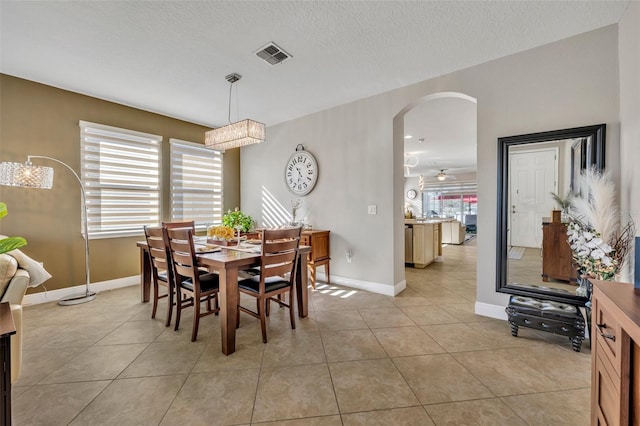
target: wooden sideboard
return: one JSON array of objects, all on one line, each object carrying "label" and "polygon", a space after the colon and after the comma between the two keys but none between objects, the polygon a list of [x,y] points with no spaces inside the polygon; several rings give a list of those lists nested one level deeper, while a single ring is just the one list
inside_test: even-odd
[{"label": "wooden sideboard", "polygon": [[640,425],[640,290],[635,290],[633,284],[607,281],[591,280],[594,285],[592,315],[592,366],[591,425]]},{"label": "wooden sideboard", "polygon": [[309,255],[308,267],[311,273],[311,284],[313,288],[315,288],[316,282],[316,267],[325,266],[325,270],[327,283],[330,283],[330,231],[326,230],[309,230],[307,231],[302,231],[301,238],[301,245],[306,245],[311,247],[311,252]]},{"label": "wooden sideboard", "polygon": [[577,273],[573,265],[572,253],[567,238],[567,231],[566,224],[559,222],[550,222],[546,221],[542,223],[543,229],[542,252],[542,280],[546,282],[550,279],[566,281],[576,283],[577,279]]}]

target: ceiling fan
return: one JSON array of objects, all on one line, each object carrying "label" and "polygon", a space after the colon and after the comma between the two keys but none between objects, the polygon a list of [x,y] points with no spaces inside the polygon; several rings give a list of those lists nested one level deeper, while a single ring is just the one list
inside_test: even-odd
[{"label": "ceiling fan", "polygon": [[434,176],[436,180],[442,181],[449,180],[453,180],[457,179],[457,177],[453,175],[449,175],[445,173],[445,170],[447,169],[440,169],[440,172],[438,173]]}]

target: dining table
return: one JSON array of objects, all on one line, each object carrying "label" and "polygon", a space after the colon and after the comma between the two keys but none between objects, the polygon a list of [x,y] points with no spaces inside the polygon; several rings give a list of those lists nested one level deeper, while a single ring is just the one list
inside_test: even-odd
[{"label": "dining table", "polygon": [[[219,274],[220,287],[219,291],[221,339],[222,354],[229,355],[235,352],[236,322],[239,299],[238,284],[239,271],[261,266],[261,255],[259,251],[251,250],[242,250],[231,247],[221,247],[212,252],[195,254],[201,266]],[[304,318],[308,316],[308,301],[309,297],[307,264],[311,247],[300,245],[299,254],[296,266],[296,286],[295,291],[299,317]],[[141,302],[145,303],[150,301],[151,281],[151,266],[146,241],[138,241],[137,245],[140,253],[140,269]]]}]

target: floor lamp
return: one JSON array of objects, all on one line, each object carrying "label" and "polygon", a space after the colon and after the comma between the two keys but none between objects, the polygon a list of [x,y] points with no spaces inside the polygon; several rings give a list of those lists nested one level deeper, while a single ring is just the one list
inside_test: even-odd
[{"label": "floor lamp", "polygon": [[59,305],[73,305],[88,302],[96,298],[96,293],[90,290],[90,274],[89,255],[88,232],[87,206],[84,186],[81,180],[77,174],[70,166],[63,162],[51,157],[31,155],[27,157],[26,163],[18,163],[4,162],[0,163],[0,185],[30,188],[51,189],[53,185],[53,176],[54,172],[53,168],[49,167],[34,165],[31,163],[31,159],[43,159],[55,162],[67,168],[73,175],[79,183],[81,190],[81,197],[83,217],[83,235],[85,243],[85,265],[86,287],[85,292],[66,296],[59,300]]}]

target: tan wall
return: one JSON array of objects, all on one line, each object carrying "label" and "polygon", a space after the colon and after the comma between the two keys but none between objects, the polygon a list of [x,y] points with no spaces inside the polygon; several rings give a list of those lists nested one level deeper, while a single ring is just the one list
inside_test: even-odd
[{"label": "tan wall", "polygon": [[[0,74],[0,161],[23,162],[30,155],[50,156],[68,164],[78,172],[80,168],[80,142],[78,121],[82,120],[159,135],[163,136],[163,176],[169,176],[169,137],[203,143],[206,127],[13,77]],[[8,204],[9,214],[0,223],[0,234],[26,237],[28,245],[22,250],[33,258],[43,262],[45,267],[54,277],[44,284],[50,290],[84,284],[84,242],[80,233],[81,222],[80,191],[76,180],[66,168],[44,160],[33,160],[39,164],[54,167],[54,187],[50,190],[25,189],[0,186],[0,200]],[[139,258],[135,243],[143,238],[142,234],[138,237],[90,240],[91,282],[98,282],[139,274]],[[239,149],[224,153],[224,209],[240,206],[240,160]],[[168,220],[169,210],[169,187],[163,185],[163,219]],[[44,291],[41,286],[29,293]]]}]

